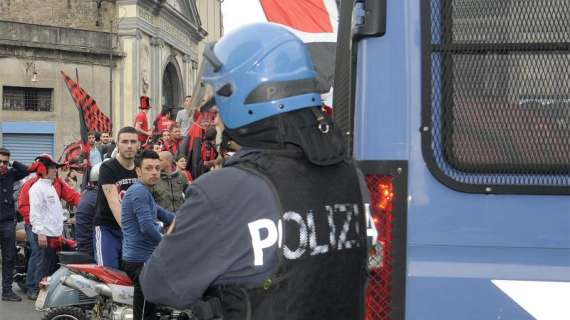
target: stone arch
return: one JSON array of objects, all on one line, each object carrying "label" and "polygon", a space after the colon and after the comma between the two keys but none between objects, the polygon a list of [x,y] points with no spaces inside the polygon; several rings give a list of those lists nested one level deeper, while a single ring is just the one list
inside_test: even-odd
[{"label": "stone arch", "polygon": [[162,69],[162,83],[161,81],[162,91],[161,89],[162,94],[161,101],[163,106],[178,108],[182,105],[184,98],[184,85],[183,83],[184,79],[182,75],[181,69],[177,60],[174,56],[170,56],[164,65]]}]

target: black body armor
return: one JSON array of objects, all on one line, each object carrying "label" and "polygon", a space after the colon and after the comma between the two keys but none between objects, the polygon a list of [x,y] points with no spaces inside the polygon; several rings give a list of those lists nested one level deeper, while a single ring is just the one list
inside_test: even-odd
[{"label": "black body armor", "polygon": [[260,285],[216,285],[208,290],[206,299],[217,298],[221,301],[223,320],[331,320],[335,319],[356,320],[363,319],[367,273],[366,218],[355,165],[352,161],[342,161],[334,165],[320,166],[312,164],[298,148],[288,150],[252,151],[228,162],[226,166],[234,166],[263,178],[274,191],[276,200],[281,211],[277,213],[279,224],[279,243],[278,250],[279,262],[275,272]]}]

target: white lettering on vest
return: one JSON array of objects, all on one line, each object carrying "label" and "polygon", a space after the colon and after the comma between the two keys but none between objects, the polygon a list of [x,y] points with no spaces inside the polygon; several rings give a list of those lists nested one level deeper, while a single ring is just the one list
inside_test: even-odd
[{"label": "white lettering on vest", "polygon": [[281,219],[279,220],[278,221],[278,233],[279,237],[278,242],[278,247],[281,248],[282,248],[283,232],[283,224]]},{"label": "white lettering on vest", "polygon": [[291,260],[296,259],[300,257],[305,253],[308,239],[307,232],[307,227],[301,215],[298,213],[291,211],[289,211],[283,214],[283,220],[296,222],[299,226],[299,246],[295,251],[291,250],[286,244],[283,248],[283,253],[286,258]]},{"label": "white lettering on vest", "polygon": [[[277,229],[275,224],[272,220],[268,219],[260,219],[255,221],[247,224],[249,228],[254,254],[254,265],[259,266],[263,265],[263,249],[268,248],[275,244],[278,239],[278,234]],[[263,239],[261,239],[262,235],[260,231],[264,229],[267,230],[267,236]]]},{"label": "white lettering on vest", "polygon": [[310,210],[307,215],[307,223],[309,231],[309,235],[310,239],[309,243],[311,250],[311,255],[323,254],[328,252],[329,250],[329,246],[328,244],[320,245],[317,244],[317,232],[316,230],[314,214],[312,210]]},{"label": "white lettering on vest", "polygon": [[329,235],[329,241],[332,248],[336,248],[336,227],[334,221],[334,209],[330,206],[328,205],[324,207],[327,212],[328,224],[330,226]]},{"label": "white lettering on vest", "polygon": [[[336,204],[324,206],[328,227],[328,239],[318,239],[316,217],[313,210],[309,210],[306,215],[306,222],[301,214],[293,211],[285,212],[282,217],[277,223],[269,219],[261,219],[248,223],[254,256],[254,266],[263,266],[264,250],[276,245],[283,250],[283,255],[286,259],[293,260],[301,258],[310,249],[309,255],[313,256],[327,253],[333,250],[341,250],[355,248],[361,245],[359,240],[361,231],[358,218],[360,214],[358,204]],[[289,227],[295,228],[297,224],[299,241],[297,248],[292,248],[283,243],[283,222],[289,222]],[[367,236],[376,238],[377,233],[371,218],[369,204],[365,204],[365,212],[367,223]],[[338,229],[341,234],[336,234]],[[290,230],[287,234],[291,234]]]},{"label": "white lettering on vest", "polygon": [[[348,210],[348,205],[341,204],[339,205],[334,205],[335,211],[339,213],[345,214],[345,220],[338,240],[338,244],[337,249],[340,250],[345,249],[349,249],[356,245],[357,243],[356,239],[349,240],[348,235],[353,217],[358,217],[358,207],[354,204],[354,210]],[[358,235],[359,231],[360,230],[356,230]],[[356,228],[358,225],[356,223]]]}]

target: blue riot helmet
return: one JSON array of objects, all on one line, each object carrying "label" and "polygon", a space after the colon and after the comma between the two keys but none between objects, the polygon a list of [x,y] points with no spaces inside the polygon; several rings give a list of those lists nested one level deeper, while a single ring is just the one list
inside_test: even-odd
[{"label": "blue riot helmet", "polygon": [[193,96],[195,104],[202,105],[214,99],[226,127],[230,129],[239,128],[270,117],[297,110],[321,105],[321,101],[316,72],[307,47],[299,38],[285,28],[272,23],[258,23],[244,26],[233,31],[214,44],[207,45],[204,50],[204,57],[199,71],[201,75],[199,85]]},{"label": "blue riot helmet", "polygon": [[252,24],[239,28],[225,36],[217,43],[206,46],[199,71],[200,77],[193,95],[193,108],[200,106],[202,111],[217,105],[225,127],[223,133],[228,140],[233,140],[243,147],[258,149],[300,149],[308,161],[316,165],[331,165],[347,159],[341,132],[334,124],[331,118],[321,113],[321,99],[317,76],[307,48],[303,42],[287,29],[275,24]]}]

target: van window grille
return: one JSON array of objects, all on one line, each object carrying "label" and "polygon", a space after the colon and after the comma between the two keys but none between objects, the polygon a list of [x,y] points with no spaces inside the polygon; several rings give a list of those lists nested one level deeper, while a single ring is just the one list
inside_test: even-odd
[{"label": "van window grille", "polygon": [[457,187],[461,184],[487,186],[535,186],[570,187],[570,1],[554,0],[430,0],[429,9],[424,11],[424,81],[425,87],[422,131],[424,154],[431,158],[432,168],[439,171],[440,178],[448,179]]}]

